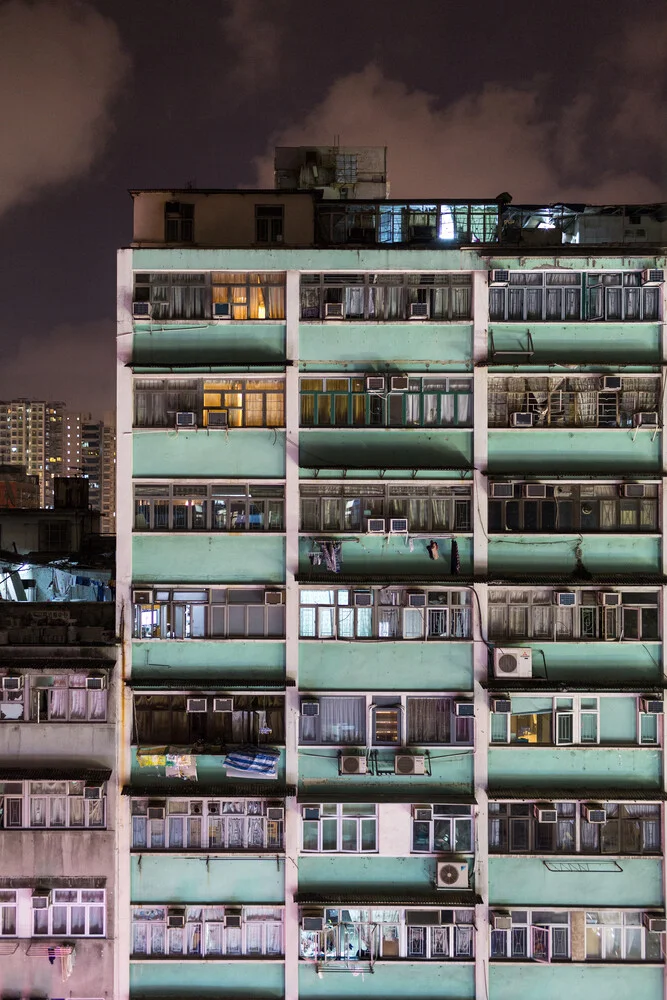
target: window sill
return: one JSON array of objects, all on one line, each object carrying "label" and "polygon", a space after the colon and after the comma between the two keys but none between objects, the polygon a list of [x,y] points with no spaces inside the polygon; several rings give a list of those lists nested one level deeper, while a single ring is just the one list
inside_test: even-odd
[{"label": "window sill", "polygon": [[186,858],[198,860],[198,856],[204,855],[207,860],[223,860],[227,858],[269,859],[275,857],[283,857],[285,853],[285,848],[278,849],[274,848],[263,850],[254,849],[221,851],[216,848],[187,848],[176,850],[169,848],[164,849],[154,848],[130,847],[130,853],[136,855],[154,855],[163,857]]},{"label": "window sill", "polygon": [[524,427],[511,427],[507,425],[489,425],[488,430],[492,431],[499,430],[508,431],[520,433],[526,431],[559,431],[587,433],[598,431],[602,431],[622,433],[641,431],[649,431],[654,433],[662,430],[662,426],[644,426],[636,427],[629,425],[625,427],[609,427],[593,425],[587,426],[559,425]]},{"label": "window sill", "polygon": [[624,532],[612,531],[607,531],[603,529],[582,531],[573,528],[568,530],[550,531],[541,530],[533,531],[507,529],[501,532],[495,531],[489,533],[489,539],[500,540],[508,536],[528,536],[532,539],[543,537],[561,536],[565,538],[572,536],[581,537],[586,540],[586,537],[620,539],[627,537],[662,538],[661,533],[652,531],[630,530]]},{"label": "window sill", "polygon": [[258,431],[275,432],[280,431],[284,432],[286,429],[284,425],[279,426],[235,427],[226,427],[216,428],[200,426],[178,428],[174,426],[164,427],[148,427],[132,426],[132,432],[153,433],[174,433],[172,434],[188,433],[225,434],[229,432]]},{"label": "window sill", "polygon": [[592,854],[565,852],[550,852],[544,851],[540,853],[499,851],[489,850],[489,857],[514,859],[518,858],[552,862],[595,863],[603,861],[620,859],[625,860],[639,860],[643,859],[658,860],[662,859],[662,852],[629,854],[615,853]]},{"label": "window sill", "polygon": [[555,744],[522,743],[490,742],[488,747],[493,748],[524,749],[529,750],[560,750],[567,749],[584,751],[589,750],[613,750],[617,751],[628,750],[662,750],[661,744],[619,743],[606,743],[575,744],[571,743]]},{"label": "window sill", "polygon": [[386,320],[340,317],[332,317],[327,319],[301,318],[299,322],[301,326],[324,327],[342,325],[351,327],[362,326],[383,327],[387,326],[412,325],[418,327],[426,325],[435,326],[473,326],[473,317],[456,319],[418,318],[407,317]]},{"label": "window sill", "polygon": [[285,529],[279,531],[271,530],[230,530],[208,529],[162,529],[132,528],[132,535],[162,536],[167,537],[176,535],[181,536],[226,536],[243,537],[248,536],[252,537],[263,536],[283,537],[286,533]]},{"label": "window sill", "polygon": [[210,636],[186,638],[166,637],[132,637],[132,642],[155,642],[159,643],[166,642],[228,642],[232,643],[239,642],[285,642],[285,635],[281,636],[258,636],[236,637]]},{"label": "window sill", "polygon": [[344,642],[349,643],[357,642],[366,644],[368,643],[391,644],[403,643],[414,645],[419,642],[438,643],[467,643],[471,644],[475,641],[471,638],[429,637],[425,637],[409,639],[401,637],[390,638],[368,637],[353,637],[323,638],[307,636],[300,636],[299,640],[305,642],[336,643]]},{"label": "window sill", "polygon": [[[472,424],[467,426],[459,425],[408,425],[387,426],[367,425],[360,426],[340,425],[299,425],[299,431],[350,431],[365,432],[369,431],[378,432],[382,431],[389,432],[400,431],[417,432],[421,431],[436,432],[450,432],[455,431],[471,433],[473,429]],[[515,430],[524,430],[527,428],[509,428]]]},{"label": "window sill", "polygon": [[194,963],[198,962],[211,963],[227,963],[232,962],[236,964],[253,963],[261,962],[263,964],[284,964],[286,958],[260,955],[252,956],[239,956],[231,955],[223,956],[213,955],[209,956],[189,955],[184,954],[179,956],[151,955],[130,955],[130,962],[146,962],[150,963],[159,962],[170,964]]}]

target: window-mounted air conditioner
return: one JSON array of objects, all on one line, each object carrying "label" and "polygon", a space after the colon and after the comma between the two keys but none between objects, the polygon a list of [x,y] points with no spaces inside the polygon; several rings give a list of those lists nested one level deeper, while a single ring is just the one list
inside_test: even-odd
[{"label": "window-mounted air conditioner", "polygon": [[496,714],[511,714],[511,699],[507,698],[493,698],[491,701],[491,711]]},{"label": "window-mounted air conditioner", "polygon": [[324,304],[324,319],[344,319],[344,303],[328,302]]},{"label": "window-mounted air conditioner", "polygon": [[318,700],[308,699],[310,700],[305,699],[301,701],[301,715],[305,717],[317,717],[320,713],[320,705]]},{"label": "window-mounted air conditioner", "polygon": [[394,762],[394,773],[400,775],[426,775],[426,758],[422,755],[396,754]]},{"label": "window-mounted air conditioner", "polygon": [[97,676],[90,676],[86,677],[85,684],[86,689],[91,690],[102,690],[106,688],[106,681],[107,679],[105,675],[99,675]]},{"label": "window-mounted air conditioner", "polygon": [[557,606],[564,607],[574,607],[577,603],[577,596],[576,592],[568,591],[557,591],[553,593],[553,601]]},{"label": "window-mounted air conditioner", "polygon": [[535,817],[539,823],[555,824],[558,820],[558,816],[556,808],[553,803],[536,803],[533,810]]},{"label": "window-mounted air conditioner", "polygon": [[228,428],[228,411],[224,409],[219,409],[217,410],[207,410],[207,428]]},{"label": "window-mounted air conditioner", "polygon": [[148,806],[147,811],[147,816],[148,820],[164,820],[166,815],[166,808],[163,806]]},{"label": "window-mounted air conditioner", "polygon": [[47,909],[51,903],[52,895],[50,891],[46,889],[38,888],[33,891],[31,898],[32,909]]},{"label": "window-mounted air conditioner", "polygon": [[512,499],[514,496],[514,483],[510,482],[495,482],[491,484],[490,495],[492,499]]},{"label": "window-mounted air conditioner", "polygon": [[525,483],[523,489],[523,497],[529,499],[542,499],[546,498],[547,492],[546,484],[540,483]]},{"label": "window-mounted air conditioner", "polygon": [[389,533],[396,533],[407,534],[409,529],[408,520],[405,518],[391,518],[389,524]]},{"label": "window-mounted air conditioner", "polygon": [[379,518],[369,518],[367,524],[367,533],[380,534],[384,534],[386,531],[386,524],[385,519]]},{"label": "window-mounted air conditioner", "polygon": [[585,803],[583,806],[583,812],[585,820],[592,824],[605,824],[607,819],[606,808],[601,803]]},{"label": "window-mounted air conditioner", "polygon": [[602,379],[602,387],[603,391],[612,392],[616,392],[622,390],[622,378],[619,376],[604,376]]},{"label": "window-mounted air conditioner", "polygon": [[196,414],[191,411],[180,411],[176,413],[176,420],[175,425],[177,428],[181,427],[185,428],[192,427],[196,427]]},{"label": "window-mounted air conditioner", "polygon": [[183,928],[185,925],[185,910],[173,910],[169,909],[167,913],[167,928]]},{"label": "window-mounted air conditioner", "polygon": [[284,602],[284,591],[279,591],[268,590],[264,592],[264,605],[282,605]]},{"label": "window-mounted air conditioner", "polygon": [[431,821],[433,817],[433,811],[432,806],[428,805],[422,806],[413,806],[413,819],[420,821]]},{"label": "window-mounted air conditioner", "polygon": [[641,483],[627,483],[621,485],[621,495],[625,498],[644,498],[646,494],[646,485]]},{"label": "window-mounted air conditioner", "polygon": [[499,269],[495,269],[490,272],[489,284],[493,286],[505,286],[509,285],[509,270]]},{"label": "window-mounted air conditioner", "polygon": [[213,711],[216,713],[230,713],[234,711],[234,699],[231,697],[213,697]]},{"label": "window-mounted air conditioner", "polygon": [[411,320],[416,319],[429,319],[429,302],[414,302],[409,304],[409,317]]},{"label": "window-mounted air conditioner", "polygon": [[460,700],[455,700],[454,705],[455,715],[459,717],[474,717],[474,704],[472,701]]},{"label": "window-mounted air conditioner", "polygon": [[367,774],[367,757],[343,754],[339,757],[339,774],[346,775]]},{"label": "window-mounted air conditioner", "polygon": [[667,932],[667,921],[663,914],[652,912],[645,913],[643,918],[644,926],[649,932],[663,934]]},{"label": "window-mounted air conditioner", "polygon": [[218,319],[230,319],[232,315],[231,308],[231,303],[227,302],[213,302],[213,318]]},{"label": "window-mounted air conditioner", "polygon": [[633,426],[638,427],[658,427],[658,413],[654,411],[641,411],[633,414]]},{"label": "window-mounted air conditioner", "polygon": [[301,926],[304,931],[322,931],[324,927],[324,915],[304,914],[301,919]]},{"label": "window-mounted air conditioner", "polygon": [[492,928],[496,930],[511,930],[512,926],[512,920],[510,912],[495,911],[490,914]]},{"label": "window-mounted air conditioner", "polygon": [[641,279],[642,285],[660,285],[664,280],[664,270],[660,269],[653,269],[650,268],[642,270]]},{"label": "window-mounted air conditioner", "polygon": [[268,820],[277,822],[284,821],[285,815],[285,811],[284,807],[267,807],[266,815]]},{"label": "window-mounted air conditioner", "polygon": [[144,301],[135,301],[132,305],[132,314],[134,319],[150,319],[152,316],[152,304]]},{"label": "window-mounted air conditioner", "polygon": [[469,886],[469,871],[467,863],[463,862],[438,862],[436,865],[436,889],[467,889]]},{"label": "window-mounted air conditioner", "polygon": [[494,676],[498,678],[513,678],[532,677],[532,649],[523,647],[516,647],[512,648],[494,648]]},{"label": "window-mounted air conditioner", "polygon": [[640,700],[641,712],[648,714],[663,714],[664,710],[664,702],[660,699],[646,697],[642,697]]},{"label": "window-mounted air conditioner", "polygon": [[407,606],[413,608],[426,608],[427,596],[425,592],[416,591],[414,592],[408,592],[407,597]]},{"label": "window-mounted air conditioner", "polygon": [[3,676],[1,680],[2,691],[15,691],[23,689],[23,676]]},{"label": "window-mounted air conditioner", "polygon": [[534,423],[534,414],[531,412],[515,412],[511,414],[510,421],[510,426],[516,428],[533,427]]},{"label": "window-mounted air conditioner", "polygon": [[394,392],[407,392],[409,389],[409,383],[410,381],[408,376],[392,376],[390,381],[391,391]]},{"label": "window-mounted air conditioner", "polygon": [[366,390],[370,392],[384,392],[386,383],[384,376],[368,375],[370,376],[366,376],[365,383]]},{"label": "window-mounted air conditioner", "polygon": [[621,605],[621,594],[618,592],[598,592],[597,597],[599,605],[605,607],[617,607]]},{"label": "window-mounted air conditioner", "polygon": [[356,607],[370,607],[373,603],[373,596],[371,590],[355,590],[353,593],[353,605]]},{"label": "window-mounted air conditioner", "polygon": [[207,698],[203,697],[193,697],[191,698],[187,698],[186,703],[186,712],[191,714],[206,713],[207,711]]},{"label": "window-mounted air conditioner", "polygon": [[153,591],[149,590],[133,590],[132,595],[132,602],[135,604],[144,605],[153,604]]},{"label": "window-mounted air conditioner", "polygon": [[227,911],[225,914],[224,921],[225,927],[230,928],[241,928],[242,922],[242,914],[240,913],[231,912]]}]

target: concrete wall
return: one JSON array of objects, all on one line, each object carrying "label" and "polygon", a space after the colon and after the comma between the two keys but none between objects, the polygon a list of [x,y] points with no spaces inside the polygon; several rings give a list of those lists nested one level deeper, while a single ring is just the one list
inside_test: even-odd
[{"label": "concrete wall", "polygon": [[132,538],[134,581],[148,583],[173,582],[176,571],[179,583],[217,583],[222,579],[227,583],[243,582],[284,583],[285,566],[283,537],[257,533],[206,533],[188,532],[168,534],[137,533]]},{"label": "concrete wall", "polygon": [[284,477],[285,461],[285,436],[283,431],[270,429],[253,429],[237,428],[227,432],[202,429],[197,431],[167,430],[135,431],[133,435],[133,473],[135,477],[221,477],[225,476],[259,478]]},{"label": "concrete wall", "polygon": [[472,658],[472,643],[465,641],[435,640],[427,642],[399,641],[339,642],[335,641],[305,640],[299,644],[299,682],[302,690],[323,691],[332,690],[355,690],[366,691],[379,683],[383,690],[403,691],[408,681],[412,690],[471,690],[473,685]]}]

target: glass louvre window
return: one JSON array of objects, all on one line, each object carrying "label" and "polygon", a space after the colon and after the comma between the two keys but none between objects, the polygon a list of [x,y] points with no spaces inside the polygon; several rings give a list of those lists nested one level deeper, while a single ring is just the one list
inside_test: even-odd
[{"label": "glass louvre window", "polygon": [[[284,636],[285,622],[285,609],[280,596],[274,599],[280,603],[266,603],[264,589],[205,588],[197,590],[156,589],[152,591],[136,591],[136,595],[148,593],[152,600],[149,604],[133,603],[133,638],[154,639],[245,638],[279,638]],[[281,591],[274,592],[282,596]]]},{"label": "glass louvre window", "polygon": [[355,640],[371,639],[404,640],[467,639],[471,638],[471,595],[469,591],[419,591],[418,598],[422,606],[410,606],[411,594],[418,594],[403,588],[352,590],[338,589],[301,589],[300,594],[300,638]]},{"label": "glass louvre window", "polygon": [[135,531],[284,531],[284,486],[219,484],[183,485],[175,484],[134,485],[135,509]]},{"label": "glass louvre window", "polygon": [[491,286],[489,292],[489,316],[492,321],[571,322],[586,319],[613,321],[657,321],[660,316],[659,287],[641,287],[641,272],[607,273],[589,273],[563,270],[553,271],[534,271],[509,271],[509,286]]},{"label": "glass louvre window", "polygon": [[564,532],[599,533],[603,532],[626,533],[657,532],[659,528],[659,488],[657,484],[637,484],[644,494],[643,498],[626,498],[619,495],[624,488],[617,483],[593,484],[542,484],[546,496],[537,500],[520,495],[530,488],[529,484],[515,483],[509,485],[514,494],[510,499],[489,499],[489,531],[494,532],[536,532],[553,533]]},{"label": "glass louvre window", "polygon": [[416,853],[470,853],[474,852],[472,807],[464,805],[433,804],[412,806],[412,851]]},{"label": "glass louvre window", "polygon": [[490,588],[489,593],[489,638],[496,640],[509,639],[547,639],[551,641],[589,640],[594,641],[649,641],[659,639],[659,594],[655,591],[619,591],[621,604],[617,606],[603,605],[599,592],[592,590],[579,590],[577,605],[562,607],[553,604],[553,590],[517,590]]},{"label": "glass louvre window", "polygon": [[[285,274],[280,272],[255,273],[211,272],[213,312],[213,318],[228,318],[234,320],[283,320],[285,316]],[[228,309],[216,309],[217,304],[227,305]]]},{"label": "glass louvre window", "polygon": [[35,893],[33,897],[33,936],[49,936],[105,937],[105,910],[106,894],[104,889],[52,889],[46,898],[48,902],[44,906],[44,900]]},{"label": "glass louvre window", "polygon": [[138,745],[154,745],[179,744],[191,746],[199,742],[219,747],[263,744],[284,745],[284,696],[263,694],[234,695],[233,711],[215,712],[212,696],[199,698],[206,701],[206,711],[187,712],[188,694],[134,694],[134,727],[133,742]]},{"label": "glass louvre window", "polygon": [[662,938],[660,934],[648,931],[644,926],[644,914],[640,911],[624,911],[600,910],[586,912],[585,937],[585,952],[587,961],[627,962],[662,962]]},{"label": "glass louvre window", "polygon": [[280,427],[284,425],[284,379],[172,379],[156,378],[152,379],[136,379],[134,387],[134,426],[145,428],[175,428],[178,413],[194,413],[194,427],[217,429],[237,427]]},{"label": "glass louvre window", "polygon": [[453,377],[410,377],[408,391],[367,391],[365,377],[329,378],[324,379],[302,378],[300,382],[301,426],[334,426],[338,427],[371,426],[411,427],[416,426],[451,426],[470,427],[472,420],[472,383],[469,378]]},{"label": "glass louvre window", "polygon": [[323,482],[319,483],[300,483],[301,531],[366,532],[370,518],[406,518],[411,533],[440,531],[462,533],[471,532],[471,486],[467,484],[447,485],[384,484],[380,483],[348,484]]},{"label": "glass louvre window", "polygon": [[132,955],[170,958],[174,956],[229,957],[254,956],[278,957],[284,954],[283,925],[283,907],[255,906],[234,907],[216,906],[132,906]]},{"label": "glass louvre window", "polygon": [[441,322],[467,320],[471,318],[471,275],[463,273],[447,274],[355,274],[336,273],[332,274],[310,274],[301,276],[301,318],[308,321],[332,318],[344,320],[365,320],[387,322],[400,322],[417,317]]},{"label": "glass louvre window", "polygon": [[377,851],[377,804],[350,804],[322,803],[324,804],[303,805],[301,809],[302,825],[302,848],[304,852],[331,853],[368,853]]},{"label": "glass louvre window", "polygon": [[132,848],[144,850],[193,851],[201,850],[220,851],[279,851],[283,850],[284,821],[279,815],[284,803],[261,800],[179,799],[171,798],[166,800],[133,799],[131,808],[132,816]]},{"label": "glass louvre window", "polygon": [[634,426],[634,414],[641,412],[660,412],[660,381],[653,376],[622,376],[621,391],[604,391],[603,376],[540,376],[536,377],[514,376],[489,376],[488,404],[489,410],[489,427],[514,427],[513,414],[532,414],[532,426],[630,428]]}]

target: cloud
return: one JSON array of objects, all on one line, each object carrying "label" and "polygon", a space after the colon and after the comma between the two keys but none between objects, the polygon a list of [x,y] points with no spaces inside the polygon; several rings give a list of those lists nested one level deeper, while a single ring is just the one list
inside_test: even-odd
[{"label": "cloud", "polygon": [[221,28],[227,40],[226,54],[232,59],[226,78],[226,86],[240,97],[246,97],[268,88],[277,78],[279,66],[279,54],[282,38],[281,26],[269,17],[270,9],[263,0],[228,0],[228,12],[221,20]]},{"label": "cloud", "polygon": [[45,187],[67,181],[86,173],[104,146],[112,127],[110,107],[130,66],[114,23],[87,5],[65,2],[11,0],[0,6],[0,120],[2,124],[2,143],[0,147],[0,214],[13,205],[33,198]]},{"label": "cloud", "polygon": [[25,335],[11,343],[5,338],[0,354],[0,399],[30,398],[63,401],[72,410],[92,413],[100,416],[115,406],[116,336],[114,320],[101,320],[77,325],[61,324],[44,334],[29,336]]}]

